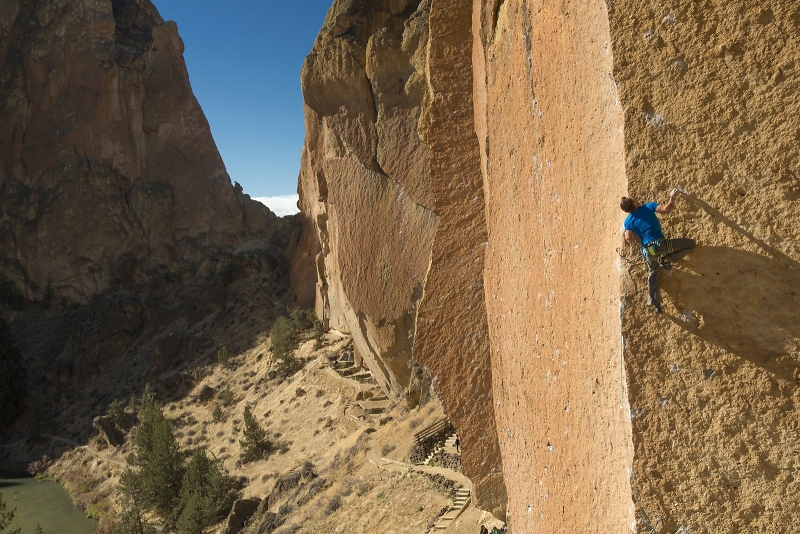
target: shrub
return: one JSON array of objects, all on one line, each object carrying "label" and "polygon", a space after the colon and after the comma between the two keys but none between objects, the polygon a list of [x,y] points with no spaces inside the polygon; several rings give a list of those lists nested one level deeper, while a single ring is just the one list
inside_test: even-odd
[{"label": "shrub", "polygon": [[214,409],[212,413],[212,421],[216,423],[223,421],[224,415],[223,411],[220,405],[216,404]]},{"label": "shrub", "polygon": [[272,444],[267,438],[266,432],[258,423],[249,406],[246,406],[244,413],[245,428],[243,432],[245,438],[239,442],[243,449],[242,454],[242,462],[246,463],[264,458],[272,450]]},{"label": "shrub", "polygon": [[325,332],[323,323],[319,320],[314,320],[314,325],[315,349],[319,349],[323,347],[324,336]]},{"label": "shrub", "polygon": [[227,387],[219,392],[218,397],[219,399],[225,407],[232,405],[234,401],[234,395],[232,391],[229,386],[225,386]]},{"label": "shrub", "polygon": [[310,309],[303,310],[299,308],[289,310],[289,318],[295,325],[298,330],[307,330],[313,327],[316,320],[316,316],[314,311]]},{"label": "shrub", "polygon": [[328,516],[340,508],[342,504],[342,500],[340,495],[336,494],[329,500],[326,506],[324,511],[324,515]]},{"label": "shrub", "polygon": [[121,428],[124,420],[124,408],[123,403],[120,399],[116,399],[109,404],[106,415],[118,428]]},{"label": "shrub", "polygon": [[225,367],[229,367],[230,363],[230,354],[226,346],[224,346],[216,352],[215,358],[218,364]]},{"label": "shrub", "polygon": [[50,466],[51,460],[48,455],[44,455],[40,460],[36,460],[32,462],[27,466],[26,471],[31,475],[37,477],[41,474]]}]

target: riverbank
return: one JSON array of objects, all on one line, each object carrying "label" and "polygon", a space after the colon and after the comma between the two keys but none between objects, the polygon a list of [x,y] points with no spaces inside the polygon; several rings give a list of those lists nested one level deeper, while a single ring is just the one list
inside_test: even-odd
[{"label": "riverbank", "polygon": [[21,528],[23,534],[33,533],[38,524],[46,534],[91,534],[98,526],[97,521],[87,518],[86,513],[75,505],[66,490],[57,482],[50,480],[42,480],[22,475],[0,472],[0,492],[7,504],[7,510],[15,509],[15,516],[9,530]]}]

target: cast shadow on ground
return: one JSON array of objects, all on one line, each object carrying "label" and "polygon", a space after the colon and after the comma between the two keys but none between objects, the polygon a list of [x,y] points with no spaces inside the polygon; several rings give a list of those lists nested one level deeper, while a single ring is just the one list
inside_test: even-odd
[{"label": "cast shadow on ground", "polygon": [[795,261],[729,222],[725,222],[760,246],[769,256],[729,247],[717,246],[700,246],[682,261],[674,275],[663,277],[662,288],[663,296],[672,301],[677,311],[677,316],[665,316],[682,329],[767,371],[776,378],[796,383],[800,378],[800,269]]}]

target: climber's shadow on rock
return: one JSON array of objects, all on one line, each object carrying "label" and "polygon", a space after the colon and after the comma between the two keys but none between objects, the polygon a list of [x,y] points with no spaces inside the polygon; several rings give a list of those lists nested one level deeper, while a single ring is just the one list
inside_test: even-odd
[{"label": "climber's shadow on rock", "polygon": [[675,324],[708,342],[747,360],[771,373],[777,378],[794,381],[800,364],[797,357],[800,346],[800,267],[795,261],[767,246],[761,247],[767,255],[722,246],[700,246],[690,254],[673,276],[665,277],[662,287],[665,297],[672,299],[677,310],[677,316],[668,316]]}]

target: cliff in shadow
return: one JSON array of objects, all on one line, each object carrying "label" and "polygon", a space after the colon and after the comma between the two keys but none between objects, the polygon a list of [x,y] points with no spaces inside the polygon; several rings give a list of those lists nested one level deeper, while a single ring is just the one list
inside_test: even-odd
[{"label": "cliff in shadow", "polygon": [[[800,10],[790,2],[656,5],[639,1],[547,3],[524,0],[431,0],[416,7],[400,1],[369,7],[357,2],[336,2],[304,70],[308,133],[300,188],[306,223],[305,254],[296,257],[293,296],[315,305],[332,327],[352,331],[361,357],[396,395],[406,389],[416,361],[431,371],[438,397],[463,437],[464,472],[485,489],[483,505],[499,512],[507,489],[508,519],[513,531],[706,532],[783,531],[797,521],[796,501],[797,386],[800,375],[797,203],[800,198],[797,103]],[[621,195],[662,202],[676,184],[691,192],[663,222],[668,237],[694,237],[700,246],[660,280],[665,314],[655,315],[646,305],[646,274],[635,247],[624,246],[619,231],[624,215],[617,206]],[[394,54],[398,44],[414,69],[394,67],[405,89],[418,74],[425,84],[411,101],[395,98],[400,86],[378,82],[370,58]],[[394,128],[391,149],[404,164],[384,167],[383,92],[414,127]],[[426,38],[406,47],[409,28],[423,28]],[[413,197],[417,219],[405,207]]]},{"label": "cliff in shadow", "polygon": [[42,297],[46,291],[81,303],[112,287],[140,281],[173,269],[180,263],[199,262],[206,244],[233,246],[250,237],[269,237],[277,217],[232,185],[210,133],[209,126],[191,90],[183,56],[183,45],[174,22],[165,22],[149,0],[79,1],[9,0],[0,7],[0,197],[0,272],[30,299]]}]

